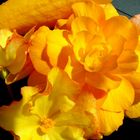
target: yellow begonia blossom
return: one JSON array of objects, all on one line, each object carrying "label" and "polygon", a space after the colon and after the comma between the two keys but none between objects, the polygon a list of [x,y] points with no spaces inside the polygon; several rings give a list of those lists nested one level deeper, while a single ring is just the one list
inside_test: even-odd
[{"label": "yellow begonia blossom", "polygon": [[[62,62],[64,63],[62,68],[67,72],[70,77],[81,85],[81,87],[86,86],[92,89],[92,93],[97,103],[98,108],[97,111],[99,115],[99,121],[101,125],[100,133],[107,135],[118,129],[118,127],[122,124],[124,116],[124,112],[130,107],[134,100],[134,96],[135,90],[131,83],[124,75],[137,70],[138,64],[138,56],[135,50],[138,42],[138,36],[137,31],[134,25],[130,20],[123,16],[119,16],[113,6],[109,4],[106,6],[100,5],[94,2],[90,2],[84,3],[76,3],[72,6],[73,10],[73,14],[66,20],[60,19],[56,27],[53,31],[45,27],[41,27],[33,36],[31,40],[32,43],[30,51],[30,55],[35,68],[39,73],[43,74],[47,74],[50,68],[56,66],[60,67],[59,63],[63,55],[68,54]],[[112,12],[107,13],[107,7],[111,7]],[[116,117],[117,123],[112,120]],[[110,119],[106,118],[109,113]],[[67,51],[62,52],[65,47]],[[110,121],[107,125],[105,122],[110,120]],[[59,35],[56,39],[56,32]]]},{"label": "yellow begonia blossom", "polygon": [[[1,16],[0,24],[0,28],[16,29],[18,32],[23,33],[27,32],[30,28],[36,25],[39,26],[45,24],[53,27],[57,19],[64,18],[68,17],[72,12],[71,9],[71,5],[76,2],[83,1],[91,1],[89,0],[59,0],[61,1],[53,0],[54,1],[48,0],[40,0],[42,1],[34,0],[29,0],[31,1],[25,0],[20,1],[18,0],[9,0],[1,5],[0,6],[0,18]],[[105,2],[109,2],[112,0],[102,0],[98,1],[103,3]],[[97,0],[95,1],[98,2]]]},{"label": "yellow begonia blossom", "polygon": [[[102,91],[106,93],[103,97],[98,95],[100,98],[97,99],[97,104],[99,100],[98,110],[100,121],[101,127],[101,131],[104,135],[108,135],[119,128],[119,127],[123,122],[124,115],[124,111],[128,109],[133,103],[136,90],[128,79],[123,75],[137,70],[138,64],[138,56],[135,50],[138,42],[138,36],[137,31],[134,25],[125,17],[117,15],[116,11],[111,7],[112,12],[107,13],[107,6],[101,6],[94,3],[77,3],[73,5],[75,17],[71,23],[71,27],[72,33],[68,36],[71,43],[75,58],[75,60],[71,59],[67,66],[66,65],[66,70],[73,79],[82,84],[86,83],[94,89],[92,92],[95,97],[102,92],[97,92],[96,89],[100,89]],[[91,14],[93,13],[89,11],[94,11],[97,10],[97,15]],[[67,69],[71,69],[71,71],[67,71]],[[116,123],[113,120],[115,117]],[[104,122],[108,121],[108,123]]]},{"label": "yellow begonia blossom", "polygon": [[[8,130],[10,130],[20,137],[21,140],[31,140],[29,139],[40,140],[44,139],[51,140],[64,140],[68,139],[73,140],[83,140],[91,135],[93,130],[95,133],[94,126],[93,115],[86,113],[86,110],[82,110],[76,109],[76,102],[74,102],[74,98],[79,94],[79,86],[73,81],[69,78],[67,74],[57,68],[54,68],[49,72],[48,77],[49,82],[51,87],[50,88],[49,93],[39,94],[37,88],[33,87],[23,87],[22,90],[23,99],[18,102],[13,102],[9,107],[2,106],[0,112],[0,126]],[[87,135],[86,132],[91,132]]]},{"label": "yellow begonia blossom", "polygon": [[[0,124],[8,130],[12,130],[24,140],[27,139],[43,139],[52,140],[56,139],[61,140],[66,139],[83,140],[86,138],[94,138],[98,139],[102,137],[102,135],[108,135],[119,128],[120,125],[122,125],[125,111],[129,117],[139,116],[138,112],[139,104],[139,90],[139,78],[135,78],[139,75],[139,53],[137,45],[138,45],[138,33],[135,26],[130,20],[123,16],[119,16],[114,7],[107,1],[97,1],[100,3],[108,3],[105,5],[101,5],[91,1],[89,2],[80,2],[72,5],[72,13],[68,19],[60,19],[53,30],[51,30],[45,26],[40,27],[34,34],[29,35],[30,45],[28,49],[32,64],[35,69],[31,74],[28,81],[28,84],[34,87],[25,87],[22,89],[23,99],[16,108],[14,102],[8,109],[11,110],[11,116],[13,124],[7,122],[9,117],[7,114],[8,110],[4,106],[0,112]],[[24,105],[22,103],[28,91],[30,94]],[[35,94],[40,91],[45,91],[41,94]],[[51,69],[58,66],[61,70],[57,68]],[[9,55],[11,59],[14,56]],[[40,81],[36,81],[37,77]],[[13,108],[15,109],[13,113]],[[20,114],[16,116],[15,114]]]}]

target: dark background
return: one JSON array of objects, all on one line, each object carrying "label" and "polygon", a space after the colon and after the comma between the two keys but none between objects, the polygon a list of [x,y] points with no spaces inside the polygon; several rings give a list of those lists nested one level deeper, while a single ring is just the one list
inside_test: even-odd
[{"label": "dark background", "polygon": [[[132,120],[128,118],[125,118],[124,121],[123,125],[119,128],[119,130],[115,132],[111,135],[103,138],[103,140],[140,140],[140,121]],[[1,77],[0,79],[0,106],[4,104],[6,105],[10,104],[12,100],[19,100],[21,99],[21,95],[19,95],[20,89],[22,86],[26,85],[26,79],[20,81],[20,82],[12,84],[13,85],[7,86],[4,83],[4,81]],[[136,14],[140,13],[140,0],[114,0],[113,3],[114,5],[120,13],[130,18]],[[0,129],[0,140],[13,140],[13,138],[11,134],[7,131],[1,128]],[[0,0],[0,4],[5,1],[7,0]],[[8,91],[14,91],[14,94],[13,94]]]}]

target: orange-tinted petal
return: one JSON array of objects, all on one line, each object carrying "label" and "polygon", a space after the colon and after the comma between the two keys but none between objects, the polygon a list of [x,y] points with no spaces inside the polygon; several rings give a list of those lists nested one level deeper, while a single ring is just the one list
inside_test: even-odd
[{"label": "orange-tinted petal", "polygon": [[26,62],[24,66],[19,72],[15,74],[9,73],[7,77],[5,78],[5,82],[6,84],[10,84],[22,79],[26,77],[32,72],[33,68],[33,67],[29,59],[27,57]]},{"label": "orange-tinted petal", "polygon": [[48,54],[48,58],[52,66],[57,66],[58,59],[60,54],[61,53],[63,48],[67,46],[68,46],[68,42],[67,41],[65,38],[64,33],[66,31],[62,30],[54,29],[56,30],[51,31],[50,29],[48,32],[48,36],[46,36],[47,45],[46,54],[47,56]]},{"label": "orange-tinted petal", "polygon": [[137,44],[138,37],[136,28],[135,27],[130,20],[129,21],[126,17],[122,16],[117,16],[113,17],[106,21],[106,22],[103,27],[104,35],[105,33],[106,38],[108,38],[115,34],[121,35],[122,37],[126,39],[127,42],[125,44],[125,48],[128,49],[135,49]]},{"label": "orange-tinted petal", "polygon": [[122,71],[120,72],[125,73],[132,71],[135,71],[137,69],[138,63],[138,58],[136,54],[136,53],[131,50],[124,50],[119,57],[117,61],[118,65],[118,71]]},{"label": "orange-tinted petal", "polygon": [[84,31],[88,31],[89,33],[93,33],[93,36],[97,31],[97,24],[94,22],[95,21],[90,18],[86,17],[79,17],[75,18],[72,22],[71,29],[72,27],[71,31],[72,30],[73,35],[75,35],[79,32]]},{"label": "orange-tinted petal", "polygon": [[110,90],[114,89],[119,86],[120,82],[120,78],[116,77],[117,76],[106,75],[99,73],[86,73],[86,81],[89,85],[98,89],[100,89],[106,92],[110,91]]},{"label": "orange-tinted petal", "polygon": [[2,48],[0,47],[1,60],[0,61],[1,64],[0,65],[7,68],[8,69],[10,73],[15,74],[20,71],[23,67],[25,63],[26,59],[27,49],[28,46],[25,41],[23,37],[14,32],[12,36],[7,41],[5,48]]},{"label": "orange-tinted petal", "polygon": [[46,88],[47,82],[47,77],[39,73],[34,70],[34,72],[33,70],[28,79],[28,85],[30,86],[37,87],[39,91],[40,92],[41,92]]},{"label": "orange-tinted petal", "polygon": [[105,100],[101,108],[103,108],[105,110],[115,112],[120,112],[120,111],[128,109],[132,104],[134,100],[134,90],[132,86],[127,80],[123,79],[122,80],[119,86],[118,87],[113,89],[109,91]]},{"label": "orange-tinted petal", "polygon": [[140,102],[138,103],[134,105],[133,105],[129,108],[128,109],[126,112],[126,115],[130,118],[140,118]]},{"label": "orange-tinted petal", "polygon": [[112,17],[117,16],[119,15],[117,11],[114,6],[110,3],[105,5],[104,6],[105,18],[108,19]]},{"label": "orange-tinted petal", "polygon": [[4,28],[15,29],[19,31],[17,32],[23,33],[27,32],[30,28],[36,25],[39,26],[45,24],[50,26],[54,26],[54,25],[57,20],[57,19],[64,18],[68,17],[72,12],[71,7],[72,4],[78,1],[89,1],[87,0],[62,0],[60,1],[56,0],[50,1],[52,0],[40,0],[42,1],[34,0],[29,1],[27,0],[21,0],[23,1],[15,0],[9,0],[1,5],[0,6],[0,18],[1,16],[0,24],[0,28]]},{"label": "orange-tinted petal", "polygon": [[80,2],[82,3],[77,3],[72,5],[73,10],[75,14],[75,15],[79,17],[80,16],[84,16],[88,17],[92,19],[96,22],[99,23],[103,21],[105,17],[104,12],[102,8],[102,7],[97,4],[93,2],[88,2],[84,3]]},{"label": "orange-tinted petal", "polygon": [[49,31],[48,27],[43,26],[41,27],[35,32],[31,38],[31,45],[29,49],[29,51],[30,57],[34,67],[36,70],[38,72],[42,74],[46,74],[45,75],[49,73],[47,72],[51,69],[50,68],[46,61],[44,60],[42,60],[43,51],[45,50],[47,46],[45,45],[47,45],[46,42],[46,36],[48,36],[48,29]]},{"label": "orange-tinted petal", "polygon": [[[60,95],[58,96],[66,95],[71,98],[72,97],[79,92],[79,88],[78,84],[69,78],[67,74],[63,71],[58,69],[59,68],[53,68],[50,72],[48,76],[48,80],[52,86],[53,87],[54,87],[52,91],[54,93],[49,96],[55,96],[53,97],[57,96],[55,95],[56,93]],[[64,86],[60,86],[60,84],[62,85]]]},{"label": "orange-tinted petal", "polygon": [[124,112],[122,111],[117,113],[115,112],[111,112],[104,110],[99,110],[98,112],[98,116],[100,120],[100,126],[101,130],[100,130],[103,135],[109,135],[113,132],[117,130],[118,130],[118,129],[123,123],[124,116]]},{"label": "orange-tinted petal", "polygon": [[86,31],[82,31],[78,33],[74,39],[73,44],[73,48],[76,58],[79,62],[84,63],[84,57],[85,57],[87,52],[88,52],[90,48],[89,48],[88,44],[92,39],[93,38],[92,34]]},{"label": "orange-tinted petal", "polygon": [[134,72],[132,73],[124,74],[123,76],[129,80],[129,81],[132,85],[135,91],[135,97],[133,105],[134,104],[135,104],[139,102],[140,102],[140,85],[139,87],[140,83],[140,73]]},{"label": "orange-tinted petal", "polygon": [[97,3],[104,4],[112,2],[112,0],[93,0]]}]

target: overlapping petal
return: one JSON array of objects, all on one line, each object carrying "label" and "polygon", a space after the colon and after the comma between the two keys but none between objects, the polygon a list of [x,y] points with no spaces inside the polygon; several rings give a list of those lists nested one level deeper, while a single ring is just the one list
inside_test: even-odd
[{"label": "overlapping petal", "polygon": [[0,24],[0,28],[16,29],[21,33],[25,33],[31,28],[36,25],[39,26],[45,24],[43,25],[47,25],[53,27],[57,19],[63,18],[67,18],[72,12],[71,9],[71,5],[76,2],[83,1],[90,1],[88,0],[63,0],[59,1],[55,0],[52,1],[48,0],[44,0],[40,1],[36,0],[29,0],[31,1],[25,0],[21,1],[15,0],[9,0],[1,5],[0,6],[0,15],[1,19]]},{"label": "overlapping petal", "polygon": [[[139,29],[127,18],[119,15],[111,3],[111,0],[103,0],[95,1],[90,0],[87,2],[79,2],[71,5],[74,1],[64,1],[58,2],[54,1],[52,5],[48,8],[50,11],[55,10],[57,3],[59,8],[56,15],[56,10],[45,20],[47,13],[42,15],[38,18],[37,26],[47,22],[49,25],[58,19],[59,20],[54,28],[50,29],[46,26],[42,26],[36,30],[34,27],[23,37],[14,32],[14,34],[8,30],[1,30],[0,35],[1,39],[0,44],[0,69],[5,68],[10,72],[6,79],[6,83],[10,83],[29,75],[28,83],[28,87],[23,87],[22,90],[23,99],[18,102],[14,102],[8,107],[2,106],[0,112],[0,125],[8,130],[12,130],[16,134],[20,136],[21,140],[30,139],[40,140],[44,139],[51,140],[64,140],[68,139],[72,140],[97,139],[101,139],[103,135],[108,135],[115,131],[122,125],[125,113],[129,118],[136,118],[140,117],[139,108],[140,110],[140,90],[139,86],[140,82],[140,64],[139,62],[140,58],[138,37]],[[36,2],[32,7],[34,17],[40,10],[44,13],[46,5],[38,6],[51,1]],[[33,17],[27,26],[26,21],[31,15],[29,14],[21,24],[14,24],[22,33],[21,26],[29,28],[35,22]],[[34,12],[34,5],[41,8]],[[68,19],[59,19],[61,17],[68,17]],[[23,2],[21,7],[25,6],[25,0]],[[11,1],[2,6],[7,6]],[[62,12],[68,10],[66,14]],[[62,4],[64,9],[61,9]]]},{"label": "overlapping petal", "polygon": [[[60,57],[62,50],[63,52],[63,48],[67,46],[68,43],[66,41],[64,37],[64,31],[62,30],[56,30],[50,31],[48,27],[42,26],[44,27],[41,27],[35,32],[31,38],[31,44],[29,53],[34,67],[36,70],[37,71],[42,74],[47,75],[50,69],[54,66],[55,66],[59,65],[59,55]],[[65,62],[62,64],[61,65],[65,65],[66,62]],[[64,61],[60,61],[61,64]]]}]

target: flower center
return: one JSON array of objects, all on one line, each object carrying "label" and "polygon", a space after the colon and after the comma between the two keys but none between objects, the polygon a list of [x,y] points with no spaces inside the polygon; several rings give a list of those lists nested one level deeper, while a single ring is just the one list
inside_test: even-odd
[{"label": "flower center", "polygon": [[85,69],[91,72],[95,72],[99,71],[102,67],[102,65],[106,56],[107,56],[107,48],[105,47],[101,44],[101,45],[94,46],[94,48],[89,51],[86,55],[84,62]]},{"label": "flower center", "polygon": [[54,126],[54,121],[53,120],[46,117],[45,117],[41,119],[40,122],[40,127],[39,127],[42,133],[47,133],[48,129]]}]

